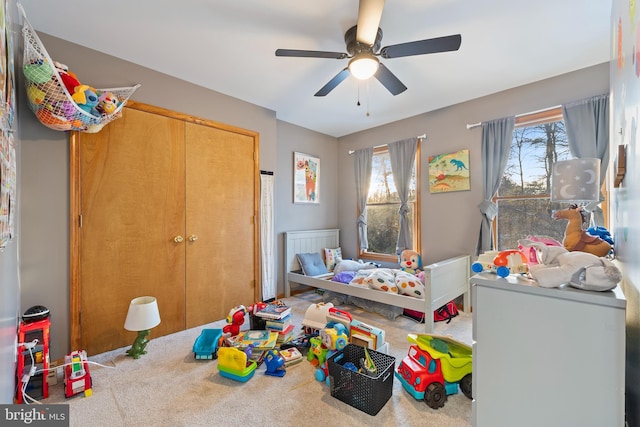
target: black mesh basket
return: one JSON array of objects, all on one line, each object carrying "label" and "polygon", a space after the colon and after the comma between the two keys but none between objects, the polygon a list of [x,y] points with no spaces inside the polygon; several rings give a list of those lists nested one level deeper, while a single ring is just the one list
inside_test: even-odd
[{"label": "black mesh basket", "polygon": [[365,358],[364,347],[349,344],[342,350],[337,352],[328,359],[328,368],[330,380],[331,396],[340,400],[370,415],[376,415],[392,395],[395,361],[394,357],[372,350],[367,350],[377,369],[377,376],[372,376],[351,370],[342,366],[349,361],[357,367],[360,367],[360,360]]}]

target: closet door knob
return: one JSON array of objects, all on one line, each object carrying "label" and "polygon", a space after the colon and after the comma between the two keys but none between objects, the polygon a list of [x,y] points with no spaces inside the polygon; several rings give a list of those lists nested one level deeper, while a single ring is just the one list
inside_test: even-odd
[{"label": "closet door knob", "polygon": [[197,235],[193,235],[189,236],[189,241],[194,242],[197,240],[198,240],[198,239]]},{"label": "closet door knob", "polygon": [[174,242],[179,243],[183,242],[184,240],[185,239],[181,236],[179,235],[175,237],[174,238]]}]

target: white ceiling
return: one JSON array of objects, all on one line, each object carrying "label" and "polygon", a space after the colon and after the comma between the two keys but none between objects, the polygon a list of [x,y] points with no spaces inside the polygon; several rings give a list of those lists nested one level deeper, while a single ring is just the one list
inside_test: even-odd
[{"label": "white ceiling", "polygon": [[[609,61],[611,0],[398,0],[386,2],[380,25],[383,32],[382,46],[455,34],[463,35],[459,51],[381,60],[409,89],[394,97],[375,79],[360,83],[351,76],[325,97],[312,96],[347,64],[348,60],[275,57],[276,48],[346,52],[343,33],[357,22],[359,0],[118,0],[98,1],[76,0],[20,0],[33,27],[37,30],[132,62],[275,111],[278,119],[326,134],[338,137],[564,73]],[[79,76],[83,80],[90,80],[90,76]],[[73,71],[73,61],[66,63]]]}]

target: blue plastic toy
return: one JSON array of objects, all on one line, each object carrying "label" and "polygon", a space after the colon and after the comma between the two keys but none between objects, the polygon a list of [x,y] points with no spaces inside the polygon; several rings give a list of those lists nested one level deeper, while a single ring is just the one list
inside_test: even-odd
[{"label": "blue plastic toy", "polygon": [[279,355],[277,351],[273,350],[269,350],[265,356],[264,361],[266,368],[265,374],[273,376],[282,377],[286,374],[286,370],[284,368],[284,359]]}]

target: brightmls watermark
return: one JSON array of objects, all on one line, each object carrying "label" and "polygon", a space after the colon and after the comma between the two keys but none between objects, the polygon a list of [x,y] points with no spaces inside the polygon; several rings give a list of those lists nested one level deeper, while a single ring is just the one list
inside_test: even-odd
[{"label": "brightmls watermark", "polygon": [[3,426],[22,426],[51,427],[69,427],[69,404],[56,404],[48,405],[42,404],[34,405],[4,404],[0,406],[0,424]]}]

